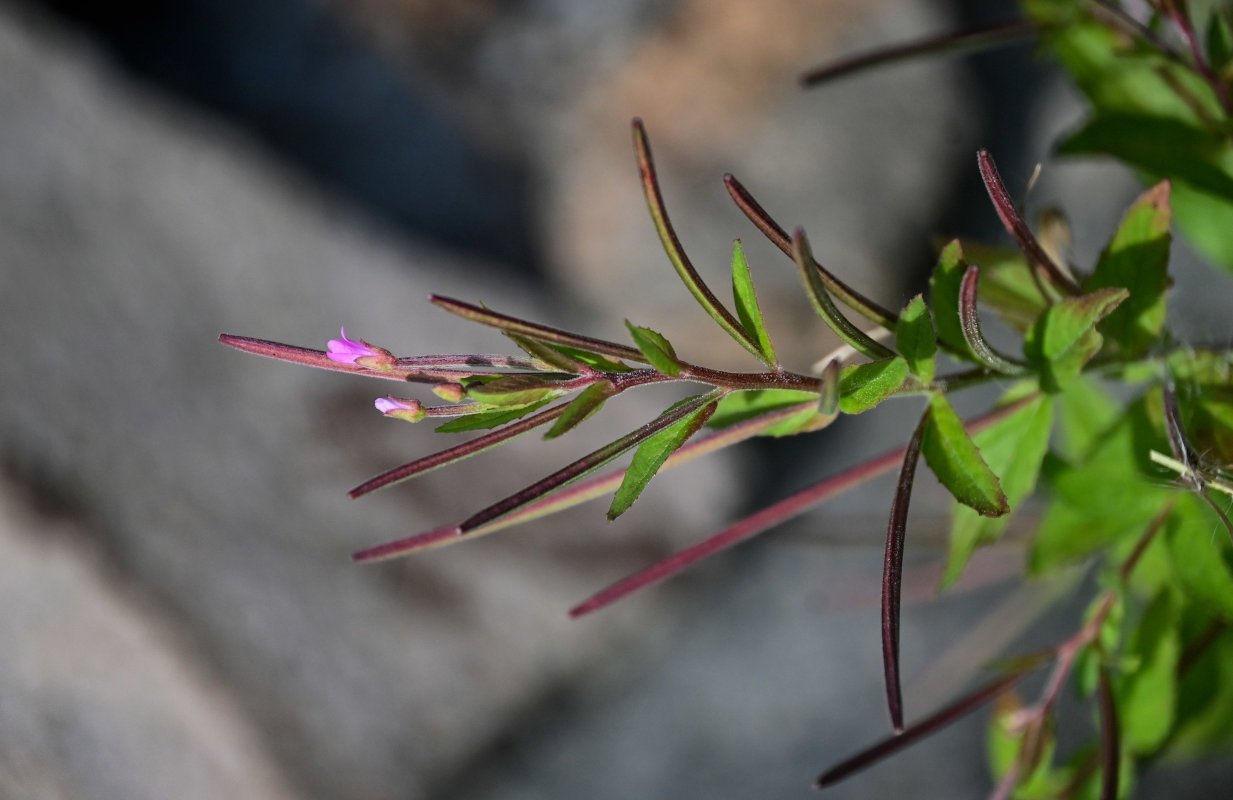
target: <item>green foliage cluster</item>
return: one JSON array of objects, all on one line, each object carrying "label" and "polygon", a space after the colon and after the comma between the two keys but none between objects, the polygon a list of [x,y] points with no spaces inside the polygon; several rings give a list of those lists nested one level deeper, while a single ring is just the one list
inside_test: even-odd
[{"label": "green foliage cluster", "polygon": [[[364,342],[332,342],[329,353],[229,335],[223,343],[280,360],[432,386],[449,404],[428,408],[393,396],[377,404],[390,417],[450,417],[440,432],[488,432],[381,474],[352,491],[357,496],[476,454],[534,429],[551,438],[565,435],[626,389],[674,381],[703,387],[646,424],[458,523],[358,552],[360,562],[456,543],[611,493],[610,520],[627,511],[660,470],[751,437],[803,434],[895,399],[919,397],[921,419],[906,446],[831,476],[588,598],[571,612],[587,614],[789,519],[852,485],[897,468],[900,473],[889,514],[883,581],[882,637],[887,701],[894,734],[823,773],[820,787],[841,780],[989,701],[997,700],[987,742],[997,798],[1112,798],[1129,796],[1137,764],[1233,747],[1233,528],[1227,515],[1233,465],[1233,351],[1179,345],[1169,333],[1166,311],[1173,223],[1220,269],[1233,270],[1233,45],[1228,12],[1217,4],[1194,12],[1178,0],[1157,2],[1148,18],[1134,17],[1118,3],[1089,0],[1025,0],[1026,29],[1038,37],[1043,52],[1063,65],[1091,104],[1088,120],[1057,147],[1062,155],[1111,155],[1134,168],[1150,187],[1130,206],[1094,265],[1067,264],[1014,206],[988,152],[977,161],[994,209],[1015,246],[953,241],[941,248],[926,296],[914,296],[898,314],[857,293],[816,261],[802,230],[789,235],[732,175],[724,181],[739,209],[796,265],[807,299],[845,346],[812,373],[791,372],[780,362],[757,300],[751,269],[739,239],[732,250],[730,311],[691,264],[665,210],[645,128],[634,121],[634,147],[650,214],[675,273],[704,312],[759,364],[754,372],[725,372],[693,363],[656,330],[627,322],[631,345],[593,339],[443,297],[432,301],[445,310],[501,331],[524,355],[397,358]],[[1035,494],[1044,502],[1027,544],[1027,572],[1041,579],[1089,568],[1098,584],[1089,612],[1070,636],[1045,654],[1003,663],[999,678],[923,720],[905,726],[899,684],[899,595],[910,497],[919,456],[956,501],[941,589],[958,581],[975,550],[1004,538],[1010,518]],[[1092,744],[1064,751],[1058,746],[1054,707],[1068,685],[1092,708],[1095,732]],[[1010,386],[989,412],[965,423],[951,406],[950,393],[996,381]],[[981,314],[995,314],[1022,338],[1017,352],[1000,352],[983,334]],[[1030,702],[1015,693],[1019,678],[1046,666],[1049,678]],[[621,455],[631,455],[628,467],[605,474],[601,469]],[[991,31],[983,38],[1001,42],[1007,31]]]}]

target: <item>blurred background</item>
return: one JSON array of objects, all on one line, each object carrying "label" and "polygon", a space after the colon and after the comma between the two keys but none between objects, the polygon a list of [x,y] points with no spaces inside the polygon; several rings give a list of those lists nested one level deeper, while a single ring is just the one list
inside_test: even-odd
[{"label": "blurred background", "polygon": [[[799,521],[610,610],[571,624],[565,610],[597,588],[715,530],[726,520],[903,441],[919,410],[906,400],[798,441],[753,445],[658,478],[634,510],[612,525],[594,505],[469,545],[362,569],[349,563],[351,550],[453,521],[649,418],[668,397],[624,398],[564,442],[523,441],[354,504],[344,493],[368,476],[441,446],[430,432],[380,418],[370,401],[389,387],[239,355],[215,343],[221,331],[320,347],[340,328],[402,354],[500,350],[501,338],[436,311],[425,299],[434,291],[608,338],[623,338],[622,318],[662,330],[688,359],[750,369],[674,281],[644,209],[629,144],[629,118],[646,120],[673,220],[699,269],[722,289],[733,239],[743,237],[780,352],[801,371],[833,346],[798,291],[794,269],[730,204],[720,177],[733,172],[785,226],[805,225],[820,261],[890,308],[923,289],[938,236],[999,236],[975,169],[974,150],[989,147],[1010,186],[1024,186],[1035,162],[1047,161],[1033,203],[1062,203],[1074,223],[1074,260],[1089,264],[1138,186],[1114,166],[1049,164],[1052,137],[1079,119],[1079,104],[1026,45],[956,59],[915,61],[805,92],[795,80],[809,66],[876,45],[1015,18],[1014,3],[973,0],[454,0],[115,0],[6,0],[0,17],[0,465],[0,798],[782,798],[806,796],[819,770],[885,734],[877,615],[881,544],[891,484],[878,481]],[[990,552],[955,597],[932,598],[948,511],[942,491],[925,479],[914,496],[903,657],[910,720],[968,687],[977,667],[1012,644],[1053,638],[1036,620],[1050,593],[1012,580],[1020,556],[1013,546]],[[967,797],[987,792],[980,717],[830,791],[829,796]],[[1225,336],[1226,294],[1199,291],[1186,300],[1188,336]],[[1198,792],[1230,780],[1227,764],[1183,771]],[[1163,766],[1145,779],[1145,792],[1177,788],[1177,771]],[[1060,607],[1063,630],[1078,611]]]}]

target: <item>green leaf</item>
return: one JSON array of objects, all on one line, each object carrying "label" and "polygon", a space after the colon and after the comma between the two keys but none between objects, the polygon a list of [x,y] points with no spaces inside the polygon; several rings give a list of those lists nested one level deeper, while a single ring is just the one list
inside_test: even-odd
[{"label": "green leaf", "polygon": [[1029,362],[1040,371],[1042,389],[1052,392],[1060,391],[1101,348],[1104,339],[1095,329],[1096,324],[1111,313],[1129,295],[1125,289],[1105,288],[1089,294],[1067,298],[1051,306],[1041,315],[1025,337],[1024,352]]},{"label": "green leaf", "polygon": [[1121,418],[1123,411],[1122,405],[1095,380],[1087,376],[1080,376],[1068,384],[1065,391],[1059,397],[1059,414],[1061,435],[1059,443],[1059,451],[1063,457],[1073,462],[1080,463],[1086,460],[1091,449]]},{"label": "green leaf", "polygon": [[1222,73],[1233,60],[1233,34],[1230,30],[1229,24],[1219,9],[1213,8],[1210,12],[1206,34],[1206,49],[1210,67],[1218,74]]},{"label": "green leaf", "polygon": [[1233,201],[1233,146],[1225,139],[1202,128],[1174,120],[1135,114],[1108,113],[1099,115],[1061,144],[1057,151],[1064,155],[1111,155],[1148,174],[1186,183],[1192,188],[1227,201]]},{"label": "green leaf", "polygon": [[467,396],[477,402],[505,406],[521,406],[558,396],[564,392],[556,382],[531,374],[520,374],[500,377],[494,380],[482,379],[472,379],[466,383]]},{"label": "green leaf", "polygon": [[732,289],[737,315],[743,329],[750,339],[756,342],[761,353],[760,359],[769,366],[774,366],[776,362],[775,350],[765,326],[748,265],[740,239],[734,240],[732,263]]},{"label": "green leaf", "polygon": [[1148,473],[1148,451],[1168,448],[1159,426],[1148,414],[1146,398],[1141,397],[1131,405],[1115,424],[1101,434],[1090,446],[1083,461],[1072,464],[1047,456],[1042,466],[1042,474],[1048,481],[1052,495],[1034,540],[1029,562],[1032,574],[1041,574],[1125,538],[1137,538],[1173,495],[1173,490],[1161,486],[1157,477]]},{"label": "green leaf", "polygon": [[1202,126],[1204,117],[1219,118],[1222,112],[1213,91],[1193,69],[1170,61],[1150,44],[1140,41],[1127,41],[1125,34],[1081,12],[1077,4],[1069,0],[1049,12],[1040,7],[1050,4],[1034,0],[1028,3],[1030,13],[1042,24],[1042,42],[1058,59],[1098,113],[1128,113],[1177,121],[1197,127]]},{"label": "green leaf", "polygon": [[616,493],[607,514],[608,520],[613,520],[629,509],[656,473],[673,453],[701,428],[715,411],[717,403],[713,401],[649,437],[639,445]]},{"label": "green leaf", "polygon": [[764,390],[742,390],[729,393],[719,401],[718,408],[708,422],[708,427],[722,429],[770,412],[805,403],[816,403],[818,398],[816,393],[804,391],[783,389],[766,389]]},{"label": "green leaf", "polygon": [[726,309],[701,278],[685,252],[668,216],[661,192],[648,137],[642,121],[636,118],[632,124],[635,151],[648,208],[658,235],[669,259],[680,280],[706,313],[739,344],[758,358],[762,357],[759,345],[743,329],[740,322]]},{"label": "green leaf", "polygon": [[567,432],[598,411],[607,399],[615,394],[615,389],[609,381],[601,381],[586,388],[571,402],[549,430],[544,435],[544,439],[553,439]]},{"label": "green leaf", "polygon": [[679,376],[682,368],[676,357],[675,350],[664,336],[648,328],[636,326],[626,320],[626,324],[636,345],[652,366],[661,373],[674,377]]},{"label": "green leaf", "polygon": [[926,384],[934,379],[936,365],[937,339],[929,310],[922,296],[917,294],[905,307],[901,313],[896,330],[896,348],[906,361],[910,372]]},{"label": "green leaf", "polygon": [[[1034,491],[1043,458],[1048,447],[1053,418],[1053,398],[1042,396],[1015,413],[974,435],[972,439],[986,463],[998,478],[1012,512]],[[977,547],[995,541],[1002,535],[1009,520],[1009,515],[993,518],[982,516],[967,506],[956,504],[950,538],[950,550],[940,589],[946,589],[957,580]],[[1015,399],[1013,392],[1003,399],[1003,404]]]},{"label": "green leaf", "polygon": [[877,360],[892,357],[894,353],[853,324],[835,305],[815,264],[815,260],[803,230],[798,229],[793,236],[792,255],[802,279],[808,296],[816,312],[838,337],[855,350],[870,359]]},{"label": "green leaf", "polygon": [[1180,677],[1179,694],[1176,712],[1176,729],[1169,743],[1169,754],[1185,758],[1207,755],[1216,749],[1225,750],[1233,743],[1233,636],[1227,628],[1212,638],[1213,620],[1203,609],[1192,605],[1183,609],[1182,634],[1187,650],[1202,640],[1208,643]]},{"label": "green leaf", "polygon": [[1122,745],[1137,755],[1149,755],[1163,743],[1173,727],[1177,702],[1177,665],[1180,653],[1180,637],[1178,627],[1178,609],[1169,591],[1158,594],[1145,610],[1129,643],[1128,652],[1138,663],[1137,669],[1127,676],[1118,689]]},{"label": "green leaf", "polygon": [[796,390],[773,389],[769,390],[740,390],[728,394],[719,401],[718,409],[707,423],[709,427],[720,429],[727,428],[763,415],[801,405],[800,411],[760,432],[758,436],[780,437],[813,431],[826,426],[835,419],[837,413],[825,413],[819,409],[817,393]]},{"label": "green leaf", "polygon": [[511,339],[519,348],[548,367],[562,372],[574,374],[578,373],[580,364],[550,345],[518,334],[503,331],[504,335]]},{"label": "green leaf", "polygon": [[922,451],[928,464],[940,481],[959,502],[972,508],[984,516],[995,517],[1006,514],[1009,510],[1009,503],[997,477],[985,462],[976,446],[965,430],[962,422],[945,396],[940,394],[931,396],[929,419],[925,427],[922,445]]},{"label": "green leaf", "polygon": [[529,404],[511,408],[507,407],[494,407],[490,410],[480,411],[456,418],[435,428],[435,432],[446,433],[456,433],[493,428],[518,419],[550,402],[551,398],[546,398]]},{"label": "green leaf", "polygon": [[[1097,692],[1101,667],[1106,665],[1110,658],[1120,650],[1126,618],[1126,595],[1118,592],[1115,596],[1097,630],[1095,639],[1080,650],[1075,662],[1075,683],[1081,695],[1086,698],[1090,698]],[[1083,618],[1084,624],[1090,624],[1099,613],[1104,605],[1104,598],[1099,596],[1090,601]]]},{"label": "green leaf", "polygon": [[1229,538],[1220,532],[1209,509],[1194,495],[1187,494],[1178,498],[1177,508],[1171,518],[1166,532],[1172,559],[1182,589],[1209,610],[1227,621],[1233,621],[1233,575],[1228,562]]},{"label": "green leaf", "polygon": [[[983,245],[970,243],[964,244],[964,253],[972,262],[980,265],[979,293],[983,304],[990,307],[1009,325],[1020,332],[1027,331],[1047,305],[1041,291],[1044,284],[1033,279],[1031,269],[1021,251],[1014,248]],[[1059,299],[1051,294],[1051,299]]]},{"label": "green leaf", "polygon": [[959,315],[959,300],[961,283],[968,266],[964,259],[964,251],[957,238],[943,248],[930,278],[930,306],[933,311],[933,321],[938,333],[938,341],[952,352],[968,360],[974,359],[964,337]]},{"label": "green leaf", "polygon": [[1233,204],[1225,200],[1191,188],[1184,184],[1174,183],[1172,194],[1172,205],[1177,224],[1195,249],[1227,271],[1233,271],[1233,237],[1228,236],[1228,231],[1233,229]]},{"label": "green leaf", "polygon": [[1139,355],[1160,337],[1165,322],[1166,306],[1165,292],[1169,284],[1167,270],[1169,257],[1171,209],[1169,202],[1170,183],[1164,180],[1143,194],[1127,212],[1109,244],[1102,253],[1094,272],[1083,285],[1085,293],[1109,287],[1120,287],[1129,291],[1129,296],[1100,323],[1099,330],[1122,348],[1127,355]]},{"label": "green leaf", "polygon": [[550,344],[552,348],[561,353],[569,359],[591,367],[602,372],[629,372],[635,369],[620,361],[608,358],[602,355],[582,349],[558,344]]},{"label": "green leaf", "polygon": [[909,370],[907,361],[901,355],[867,364],[850,365],[841,369],[839,407],[844,414],[858,414],[873,408],[889,397],[900,388],[908,376]]}]

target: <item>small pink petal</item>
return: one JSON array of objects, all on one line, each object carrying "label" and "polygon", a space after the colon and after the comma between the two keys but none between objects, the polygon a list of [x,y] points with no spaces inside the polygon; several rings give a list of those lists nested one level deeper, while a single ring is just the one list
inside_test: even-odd
[{"label": "small pink petal", "polygon": [[365,367],[378,370],[387,368],[396,363],[394,356],[386,349],[374,346],[362,340],[350,340],[345,333],[345,328],[341,328],[342,339],[330,339],[327,344],[327,357],[335,362],[354,366]]},{"label": "small pink petal", "polygon": [[426,413],[422,405],[418,400],[398,398],[391,396],[377,398],[374,402],[375,407],[383,414],[388,417],[392,417],[412,422],[417,422],[425,417]]}]

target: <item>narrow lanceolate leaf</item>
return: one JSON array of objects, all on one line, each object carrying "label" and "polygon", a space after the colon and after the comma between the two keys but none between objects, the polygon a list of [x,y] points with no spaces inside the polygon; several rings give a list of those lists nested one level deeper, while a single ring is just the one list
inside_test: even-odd
[{"label": "narrow lanceolate leaf", "polygon": [[663,374],[675,377],[681,373],[682,367],[677,358],[674,348],[666,338],[661,334],[648,328],[636,326],[626,320],[626,325],[635,343],[644,356],[646,361]]},{"label": "narrow lanceolate leaf", "polygon": [[1039,243],[1016,208],[998,172],[991,155],[984,149],[978,152],[978,166],[988,194],[1003,225],[1026,255],[1030,264],[1044,275],[1052,285],[1068,294],[1078,294],[1079,290],[1072,279],[1063,272]]},{"label": "narrow lanceolate leaf", "polygon": [[555,438],[570,430],[598,411],[607,399],[615,394],[615,389],[609,381],[601,381],[586,388],[570,403],[562,414],[545,434],[544,439],[550,439]]},{"label": "narrow lanceolate leaf", "polygon": [[[727,174],[724,178],[726,188],[740,210],[767,238],[787,256],[793,257],[792,239],[787,233],[763,208],[734,176]],[[814,261],[812,265],[828,291],[842,303],[876,324],[888,329],[894,329],[897,321],[895,314],[857,292]]]},{"label": "narrow lanceolate leaf", "polygon": [[837,373],[833,377],[824,372],[822,379],[821,395],[810,391],[781,389],[753,390],[740,390],[729,393],[720,400],[717,410],[707,423],[709,427],[722,428],[764,415],[770,412],[789,407],[799,409],[793,415],[765,428],[760,435],[775,437],[788,436],[820,429],[834,420],[837,415],[837,408],[832,405],[829,410],[822,401],[833,397],[836,393]]},{"label": "narrow lanceolate leaf", "polygon": [[936,368],[937,336],[935,332],[929,310],[922,295],[916,295],[902,310],[895,330],[896,340],[896,348],[906,361],[910,372],[922,382],[927,383],[933,380]]},{"label": "narrow lanceolate leaf", "polygon": [[836,358],[830,361],[822,371],[820,375],[821,384],[819,392],[818,411],[819,415],[835,418],[840,411],[841,379],[842,372],[840,359]]},{"label": "narrow lanceolate leaf", "polygon": [[997,351],[984,337],[977,310],[977,291],[979,275],[979,267],[972,265],[964,273],[960,287],[959,310],[960,326],[965,341],[973,355],[986,368],[999,373],[1012,376],[1022,375],[1027,371],[1025,365],[1015,362]]},{"label": "narrow lanceolate leaf", "polygon": [[522,350],[550,369],[572,374],[577,374],[583,371],[583,365],[556,349],[544,343],[518,334],[505,333]]},{"label": "narrow lanceolate leaf", "polygon": [[907,519],[911,493],[920,452],[923,432],[930,413],[927,408],[907,445],[891,507],[884,558],[881,600],[881,623],[884,675],[889,712],[893,729],[897,733],[903,732],[903,710],[899,663],[900,617],[902,572]]},{"label": "narrow lanceolate leaf", "polygon": [[1123,677],[1119,690],[1122,711],[1120,725],[1122,744],[1126,752],[1146,756],[1157,751],[1164,743],[1173,728],[1176,717],[1178,694],[1178,662],[1181,650],[1180,609],[1174,592],[1166,590],[1157,593],[1144,611],[1126,649],[1126,654],[1137,662],[1137,668]]},{"label": "narrow lanceolate leaf", "polygon": [[1160,337],[1165,322],[1166,308],[1165,292],[1169,284],[1167,269],[1169,259],[1171,210],[1169,202],[1170,186],[1169,181],[1162,181],[1143,194],[1129,210],[1099,260],[1094,272],[1084,283],[1084,292],[1111,287],[1120,287],[1129,290],[1129,297],[1100,323],[1099,330],[1128,355],[1139,355]]},{"label": "narrow lanceolate leaf", "polygon": [[[1053,398],[1037,394],[1035,399],[1014,414],[972,436],[972,440],[991,469],[998,477],[1012,511],[1034,491],[1043,459],[1048,448],[1053,419]],[[957,503],[954,510],[949,546],[949,553],[940,588],[946,589],[958,580],[976,548],[997,540],[1005,529],[1009,516],[991,518],[982,516],[967,506]]]},{"label": "narrow lanceolate leaf", "polygon": [[942,250],[930,278],[930,302],[938,335],[938,341],[949,351],[963,358],[974,359],[965,339],[959,316],[960,292],[963,277],[967,270],[963,249],[958,239],[947,244]]},{"label": "narrow lanceolate leaf", "polygon": [[1023,671],[1005,676],[979,689],[921,721],[890,737],[858,753],[824,772],[815,782],[815,787],[819,789],[834,785],[850,776],[911,745],[968,714],[1010,689],[1028,671]]},{"label": "narrow lanceolate leaf", "polygon": [[924,432],[922,448],[926,461],[940,481],[958,501],[972,508],[982,515],[994,517],[1008,513],[1009,504],[997,477],[985,462],[966,431],[962,422],[945,396],[939,394],[931,397],[930,410]]},{"label": "narrow lanceolate leaf", "polygon": [[553,398],[546,398],[529,404],[510,407],[495,407],[485,404],[477,404],[476,410],[442,424],[434,430],[439,433],[460,433],[497,427],[521,418],[547,404]]},{"label": "narrow lanceolate leaf", "polygon": [[732,263],[732,286],[737,315],[743,329],[749,338],[757,342],[761,360],[769,366],[774,367],[777,362],[773,346],[766,328],[741,242],[738,238],[734,243]]},{"label": "narrow lanceolate leaf", "polygon": [[682,402],[668,412],[628,434],[592,452],[533,484],[481,510],[462,522],[459,526],[464,534],[485,524],[517,510],[565,485],[570,483],[603,466],[641,443],[659,431],[692,414],[700,408],[717,399],[720,393],[716,390],[705,395],[699,395]]},{"label": "narrow lanceolate leaf", "polygon": [[889,397],[900,388],[908,376],[909,368],[904,357],[896,356],[871,363],[844,367],[840,370],[839,399],[839,408],[843,413],[857,414],[873,408]]},{"label": "narrow lanceolate leaf", "polygon": [[[664,580],[686,569],[699,561],[723,551],[794,518],[828,499],[890,470],[902,462],[907,449],[903,447],[891,451],[808,487],[763,509],[704,540],[676,553],[661,561],[617,581],[571,609],[571,616],[578,617],[605,607],[636,591]],[[1012,414],[1034,399],[1029,396],[970,421],[967,425],[968,430],[976,432]]]},{"label": "narrow lanceolate leaf", "polygon": [[1226,69],[1233,60],[1233,33],[1230,29],[1229,23],[1219,11],[1214,11],[1209,15],[1208,26],[1205,37],[1206,50],[1210,66],[1214,72],[1227,74]]},{"label": "narrow lanceolate leaf", "polygon": [[810,299],[816,311],[839,338],[860,353],[873,360],[877,360],[894,357],[894,353],[855,326],[838,310],[830,296],[817,270],[813,268],[814,259],[804,232],[798,228],[793,238],[792,255],[798,267]]},{"label": "narrow lanceolate leaf", "polygon": [[758,342],[743,329],[739,320],[728,311],[703,281],[686,254],[669,219],[662,196],[645,127],[640,119],[634,119],[632,125],[635,150],[646,201],[661,242],[679,278],[706,313],[740,345],[757,357],[762,357]]},{"label": "narrow lanceolate leaf", "polygon": [[558,351],[571,360],[585,365],[601,372],[617,373],[634,371],[634,368],[622,362],[608,358],[595,352],[559,344],[553,344],[552,349]]},{"label": "narrow lanceolate leaf", "polygon": [[551,380],[537,374],[513,374],[490,380],[484,380],[470,383],[466,388],[466,395],[477,402],[503,406],[521,406],[558,396],[567,390],[560,381]]},{"label": "narrow lanceolate leaf", "polygon": [[1058,152],[1068,155],[1111,155],[1146,173],[1159,176],[1167,175],[1178,184],[1179,189],[1184,185],[1227,202],[1233,199],[1233,177],[1230,173],[1230,148],[1224,136],[1183,121],[1134,112],[1126,113],[1112,111],[1099,114],[1059,145]]},{"label": "narrow lanceolate leaf", "polygon": [[719,401],[717,410],[707,423],[708,427],[722,429],[779,409],[794,407],[804,409],[814,405],[818,399],[815,393],[802,390],[780,389],[755,389],[732,391]]},{"label": "narrow lanceolate leaf", "polygon": [[979,291],[982,301],[1004,321],[1019,332],[1026,331],[1047,306],[1062,297],[1047,286],[1031,269],[1021,251],[1011,247],[981,245],[969,242],[964,245],[964,252],[967,258],[981,266]]},{"label": "narrow lanceolate leaf", "polygon": [[[564,412],[568,404],[562,403],[475,439],[402,465],[372,478],[348,492],[350,497],[357,498],[376,490],[455,462],[479,453],[554,420]],[[461,419],[471,419],[470,415]]]},{"label": "narrow lanceolate leaf", "polygon": [[650,481],[671,455],[675,452],[703,426],[716,409],[718,401],[713,401],[645,440],[639,445],[609,508],[607,516],[611,522],[630,508]]},{"label": "narrow lanceolate leaf", "polygon": [[1107,288],[1077,297],[1069,297],[1045,310],[1025,336],[1024,351],[1027,361],[1040,372],[1042,388],[1052,392],[1057,392],[1079,374],[1083,366],[1101,349],[1103,338],[1095,326],[1128,297],[1128,290],[1121,288]]},{"label": "narrow lanceolate leaf", "polygon": [[430,302],[460,317],[510,333],[546,342],[619,359],[627,359],[642,363],[647,362],[638,350],[619,344],[580,335],[516,318],[465,302],[433,294]]},{"label": "narrow lanceolate leaf", "polygon": [[[624,474],[623,470],[587,479],[536,500],[502,517],[470,530],[463,538],[459,526],[454,524],[374,546],[354,553],[351,557],[359,564],[397,557],[463,542],[553,514],[611,493],[621,484]],[[814,403],[810,401],[804,404],[783,408],[731,426],[701,439],[688,442],[673,453],[661,467],[661,471],[718,451],[760,434],[766,429],[811,408]]]}]

